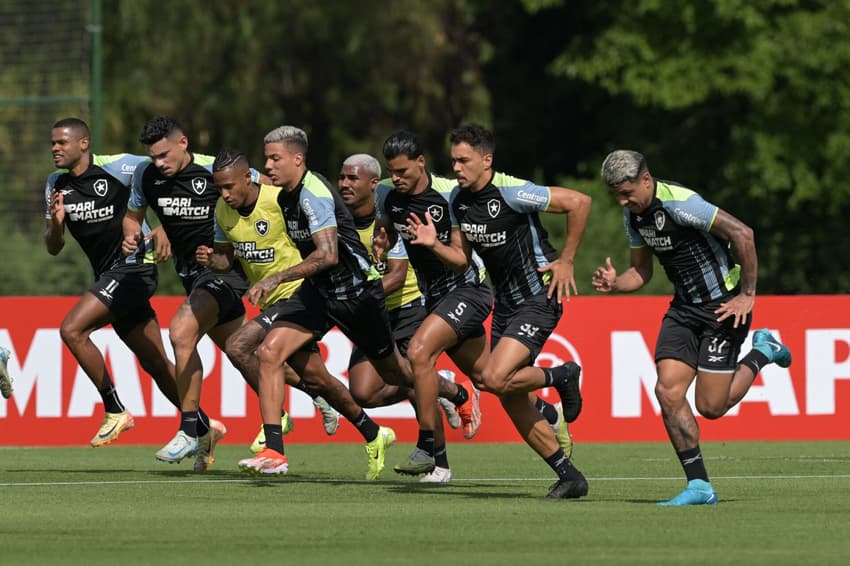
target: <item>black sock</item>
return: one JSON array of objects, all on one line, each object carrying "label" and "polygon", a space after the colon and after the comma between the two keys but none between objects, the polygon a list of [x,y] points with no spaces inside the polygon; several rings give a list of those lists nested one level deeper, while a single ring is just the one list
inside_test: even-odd
[{"label": "black sock", "polygon": [[210,430],[210,420],[204,411],[199,407],[197,412],[198,416],[197,427],[197,433],[198,437],[205,436]]},{"label": "black sock", "polygon": [[283,443],[282,427],[279,423],[271,425],[267,424],[263,424],[263,428],[266,439],[266,448],[272,449],[282,454],[285,454]]},{"label": "black sock", "polygon": [[121,413],[125,411],[125,408],[119,399],[117,391],[114,385],[110,385],[108,389],[104,391],[99,391],[104,405],[105,411],[109,413]]},{"label": "black sock", "polygon": [[761,370],[764,367],[770,363],[768,359],[764,354],[757,350],[753,349],[739,362],[740,365],[744,365],[752,370],[754,374],[758,374]]},{"label": "black sock", "polygon": [[435,446],[435,466],[448,469],[449,465],[447,457],[447,452],[445,443],[440,446]]},{"label": "black sock", "polygon": [[198,436],[198,413],[195,411],[183,411],[181,414],[181,421],[180,430],[190,437],[197,438]]},{"label": "black sock", "polygon": [[435,456],[435,434],[433,430],[420,430],[416,447],[424,451],[431,456]]},{"label": "black sock", "polygon": [[557,410],[554,405],[545,401],[538,396],[534,407],[541,413],[550,425],[556,424],[558,420],[558,415]]},{"label": "black sock", "polygon": [[549,457],[545,459],[546,463],[556,472],[560,480],[571,480],[583,477],[581,473],[573,466],[569,458],[567,457],[562,448],[559,447],[558,450]]},{"label": "black sock", "polygon": [[709,482],[699,445],[697,447],[676,453],[685,472],[687,480],[700,479]]},{"label": "black sock", "polygon": [[464,404],[468,400],[469,396],[467,390],[463,387],[457,384],[457,388],[458,392],[455,398],[449,399],[456,407]]},{"label": "black sock", "polygon": [[361,434],[367,443],[373,441],[377,436],[379,431],[379,427],[365,412],[361,410],[361,413],[356,417],[352,423]]},{"label": "black sock", "polygon": [[554,387],[559,392],[565,388],[568,382],[572,379],[577,379],[580,374],[580,370],[576,364],[570,362],[564,365],[547,368],[542,368],[545,378],[545,385]]}]

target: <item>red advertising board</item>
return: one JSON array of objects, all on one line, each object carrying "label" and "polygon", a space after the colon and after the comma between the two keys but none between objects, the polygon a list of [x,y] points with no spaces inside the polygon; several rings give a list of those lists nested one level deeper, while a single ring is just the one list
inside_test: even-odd
[{"label": "red advertising board", "polygon": [[[764,370],[742,403],[719,421],[700,420],[703,440],[849,440],[850,400],[850,296],[758,297],[753,328],[768,327],[793,351],[793,364],[787,369],[771,366]],[[670,299],[663,297],[595,296],[574,298],[566,304],[565,315],[536,363],[547,367],[575,359],[583,368],[584,411],[571,429],[578,442],[666,441],[653,390],[655,381],[653,351],[660,321]],[[77,299],[65,297],[0,297],[0,343],[12,352],[8,366],[16,390],[11,400],[0,399],[0,445],[37,446],[87,444],[104,415],[98,393],[62,342],[58,331],[62,319]],[[166,401],[110,326],[94,333],[93,340],[105,354],[108,368],[116,383],[122,400],[135,417],[136,427],[119,438],[122,444],[164,444],[179,427],[178,411]],[[241,377],[207,337],[198,346],[205,370],[202,404],[208,414],[225,422],[229,430],[226,442],[249,443],[260,426],[258,401]],[[344,424],[332,439],[324,435],[320,420],[306,395],[288,388],[287,407],[297,424],[286,442],[362,441],[352,425]],[[520,440],[494,396],[482,394],[483,425],[473,442],[514,442]],[[417,427],[411,408],[407,403],[368,411],[379,423],[394,427],[401,441],[415,441]],[[351,343],[335,329],[322,340],[322,351],[331,372],[345,382]],[[167,326],[182,297],[159,297],[154,300],[168,350]],[[464,442],[459,431],[451,431],[448,440]],[[556,401],[555,391],[543,390],[539,394]],[[439,367],[455,369],[445,357]]]}]

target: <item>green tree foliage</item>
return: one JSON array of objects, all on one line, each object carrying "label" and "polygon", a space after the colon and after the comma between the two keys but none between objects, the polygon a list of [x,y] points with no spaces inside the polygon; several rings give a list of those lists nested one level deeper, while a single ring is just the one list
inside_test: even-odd
[{"label": "green tree foliage", "polygon": [[[850,271],[835,242],[849,213],[850,191],[844,181],[850,172],[850,65],[850,1],[765,0],[760,2],[714,0],[702,2],[642,0],[634,2],[608,2],[578,15],[587,31],[570,39],[548,67],[553,76],[600,91],[608,99],[603,108],[608,116],[596,124],[610,142],[594,150],[601,152],[587,160],[596,164],[605,151],[619,145],[644,151],[653,174],[677,179],[755,227],[760,260],[760,291],[778,293],[833,293],[850,291]],[[569,13],[573,3],[526,1],[526,6],[538,14]]]},{"label": "green tree foliage", "polygon": [[[646,154],[652,173],[691,187],[756,229],[761,293],[845,293],[850,291],[850,268],[839,247],[850,206],[850,84],[850,0],[702,0],[647,0],[599,2],[588,0],[452,0],[379,2],[375,0],[195,1],[116,0],[104,3],[104,153],[145,153],[137,137],[145,120],[157,114],[170,114],[184,123],[193,150],[212,155],[225,146],[238,146],[262,169],[262,135],[279,124],[297,124],[310,134],[309,166],[333,179],[344,156],[358,151],[379,154],[383,139],[396,128],[411,128],[423,135],[432,169],[450,174],[446,133],[461,122],[477,121],[493,128],[497,137],[496,168],[541,183],[573,187],[594,196],[593,212],[575,269],[580,291],[590,293],[590,272],[609,255],[620,268],[629,262],[621,214],[598,177],[601,160],[614,148],[634,148]],[[50,124],[67,114],[89,119],[86,107],[71,105],[37,108],[0,107],[0,164],[7,186],[0,197],[0,219],[8,232],[0,242],[1,255],[28,259],[26,266],[0,276],[0,291],[9,294],[77,294],[90,283],[90,267],[73,242],[55,259],[43,247],[43,181],[52,168],[47,147]],[[16,0],[0,10],[5,40],[0,43],[0,99],[31,94],[85,94],[87,1],[30,3]],[[59,56],[43,54],[56,40],[78,62],[54,73],[46,64]],[[183,293],[170,266],[163,266],[160,293]],[[563,216],[544,218],[557,246],[563,233]],[[669,285],[659,271],[644,293],[669,293]],[[45,21],[52,33],[41,33],[31,26]],[[59,26],[59,13],[78,15]]]},{"label": "green tree foliage", "polygon": [[308,160],[314,169],[335,178],[340,162],[350,153],[363,151],[379,154],[383,140],[398,127],[416,128],[430,146],[442,149],[446,131],[470,114],[487,114],[488,97],[478,70],[483,47],[477,36],[467,33],[468,17],[457,0],[379,2],[374,0],[339,2],[334,0],[269,2],[255,0],[205,3],[188,0],[171,1],[166,8],[154,0],[127,0],[115,3],[107,56],[108,94],[112,111],[109,126],[110,137],[141,151],[136,138],[143,122],[154,114],[168,114],[182,120],[196,148],[213,153],[225,145],[239,145],[261,166],[263,134],[281,124],[294,124],[306,130],[312,143]]}]

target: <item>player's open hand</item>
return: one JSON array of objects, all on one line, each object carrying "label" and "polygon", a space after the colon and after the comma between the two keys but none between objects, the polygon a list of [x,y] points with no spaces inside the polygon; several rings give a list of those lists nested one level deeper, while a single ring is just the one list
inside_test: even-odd
[{"label": "player's open hand", "polygon": [[429,248],[433,248],[436,244],[437,240],[436,228],[433,222],[431,215],[426,210],[424,222],[415,213],[411,213],[407,220],[408,230],[413,237],[411,241],[413,244],[422,245]]},{"label": "player's open hand", "polygon": [[614,290],[617,274],[616,270],[613,266],[610,257],[606,257],[605,267],[598,267],[595,271],[592,277],[592,284],[596,291],[601,292],[610,292]]},{"label": "player's open hand", "polygon": [[260,304],[269,293],[276,288],[280,284],[275,281],[274,276],[271,276],[256,283],[247,291],[246,295],[250,303],[254,305]]},{"label": "player's open hand", "polygon": [[547,294],[547,299],[556,296],[559,301],[563,299],[569,301],[571,289],[573,294],[578,294],[577,288],[574,278],[574,264],[570,261],[565,261],[559,258],[546,265],[538,268],[538,271],[543,273],[547,272],[550,273],[551,277]]},{"label": "player's open hand", "polygon": [[52,219],[60,224],[64,223],[65,218],[64,199],[64,195],[59,191],[55,189],[52,189],[50,197],[50,202],[49,211]]},{"label": "player's open hand", "polygon": [[741,325],[746,323],[748,317],[754,306],[755,298],[753,295],[738,294],[729,301],[721,304],[719,308],[715,310],[715,314],[719,315],[716,321],[721,322],[730,317],[734,317],[733,326],[736,328]]}]

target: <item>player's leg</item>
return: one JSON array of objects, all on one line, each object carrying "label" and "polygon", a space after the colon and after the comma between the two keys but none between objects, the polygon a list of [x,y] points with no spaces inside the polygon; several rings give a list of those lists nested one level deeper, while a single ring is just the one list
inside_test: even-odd
[{"label": "player's leg", "polygon": [[283,412],[282,408],[285,398],[285,387],[284,366],[287,360],[302,346],[312,340],[314,334],[309,330],[291,322],[286,321],[272,327],[266,337],[256,351],[259,364],[259,374],[258,393],[266,443],[266,447],[254,457],[241,460],[238,465],[243,471],[253,474],[276,475],[288,472],[288,464],[285,454],[281,420]]},{"label": "player's leg", "polygon": [[100,351],[90,339],[92,332],[112,322],[113,316],[107,305],[102,302],[91,292],[86,292],[66,315],[60,326],[60,336],[65,344],[77,360],[80,366],[100,393],[114,388],[111,377],[107,372],[104,359]]},{"label": "player's leg", "polygon": [[[120,401],[111,377],[106,369],[104,358],[90,338],[92,332],[111,322],[119,336],[123,339],[122,330],[155,316],[147,300],[156,285],[155,266],[150,266],[146,271],[132,273],[108,272],[101,276],[66,316],[60,327],[60,335],[83,369],[95,385],[104,403],[105,415],[98,431],[91,441],[93,447],[103,446],[115,440],[121,432],[133,427],[133,418]],[[173,372],[170,377],[173,384]]]},{"label": "player's leg", "polygon": [[240,372],[248,385],[256,394],[259,390],[259,362],[256,356],[257,347],[262,343],[269,331],[271,325],[262,325],[257,318],[248,320],[237,329],[226,339],[224,350],[229,360]]},{"label": "player's leg", "polygon": [[[181,402],[180,407],[182,412],[196,412],[200,403],[202,384],[203,368],[197,349],[197,344],[203,336],[212,330],[219,321],[219,304],[213,295],[201,288],[195,288],[174,314],[169,327],[169,336],[173,348],[175,361],[175,377]],[[219,332],[217,336],[221,337],[223,333]],[[240,325],[238,320],[234,326]]]},{"label": "player's leg", "polygon": [[790,366],[792,359],[790,350],[770,333],[769,329],[760,329],[753,332],[752,350],[742,359],[734,375],[730,389],[727,411],[741,401],[749,390],[758,373],[768,364],[775,363],[781,367],[785,368]]},{"label": "player's leg", "polygon": [[448,394],[444,384],[440,382],[440,396],[449,400],[455,405],[462,422],[464,437],[468,439],[474,437],[481,425],[482,415],[480,408],[480,390],[472,385],[483,382],[483,372],[489,359],[489,343],[482,327],[480,332],[473,332],[446,352],[457,366],[470,380],[456,384],[456,392],[452,395]]},{"label": "player's leg", "polygon": [[[542,368],[531,365],[561,318],[563,308],[556,298],[549,299],[543,294],[528,299],[520,305],[511,307],[499,304],[493,313],[492,330],[494,354],[499,348],[515,349],[515,353],[507,352],[491,357],[482,377],[484,389],[499,395],[517,392],[529,392],[549,386],[553,386],[560,396],[566,422],[573,422],[580,414],[582,403],[580,388],[580,367],[572,361],[552,368]],[[523,355],[523,349],[529,357],[527,364],[514,366],[501,364],[500,360],[514,360]],[[510,339],[503,346],[501,338]]]},{"label": "player's leg", "polygon": [[585,496],[588,492],[588,484],[584,476],[573,464],[556,439],[552,428],[530,401],[530,395],[518,392],[500,396],[500,402],[517,430],[526,442],[557,474],[558,479],[551,487],[545,498],[552,499],[570,499]]},{"label": "player's leg", "polygon": [[436,442],[436,432],[438,423],[441,419],[438,406],[439,382],[436,367],[437,358],[447,349],[457,342],[457,335],[452,327],[437,315],[431,314],[426,317],[408,345],[407,357],[412,370],[414,382],[414,393],[417,405],[417,416],[419,423],[419,433],[416,448],[407,461],[395,466],[396,472],[416,475],[431,472],[435,466]]},{"label": "player's leg", "polygon": [[[230,335],[225,338],[223,350],[231,362],[239,371],[250,388],[258,395],[259,387],[259,362],[256,355],[256,350],[266,337],[271,326],[270,322],[266,322],[268,311],[264,311],[254,319],[245,321],[240,327],[232,331]],[[258,453],[265,449],[266,443],[264,428],[261,423],[258,432],[250,446],[251,452]],[[288,414],[284,411],[281,418],[281,434],[285,435],[293,429],[293,423]],[[300,377],[287,365],[284,368],[286,384],[292,385],[301,381]]]},{"label": "player's leg", "polygon": [[324,398],[343,416],[353,424],[365,441],[368,464],[366,479],[377,479],[384,466],[385,453],[395,439],[395,432],[388,428],[380,426],[371,419],[354,399],[348,389],[335,377],[329,373],[318,351],[308,352],[301,349],[290,358],[289,363],[295,371],[307,384],[310,389],[315,391]]},{"label": "player's leg", "polygon": [[410,389],[406,387],[387,384],[381,377],[365,356],[358,361],[353,360],[355,352],[352,352],[352,360],[354,364],[350,363],[348,371],[349,387],[353,399],[363,408],[371,408],[387,406],[409,399],[412,395]]},{"label": "player's leg", "polygon": [[[387,383],[377,371],[360,348],[355,345],[352,351],[349,361],[349,388],[354,399],[363,407],[369,408],[387,406],[405,400],[413,400],[413,393],[410,387],[413,383],[397,384]],[[426,315],[424,307],[418,304],[413,304],[394,309],[388,312],[393,338],[401,355],[406,356],[407,348],[412,337]]]},{"label": "player's leg", "polygon": [[695,367],[676,359],[659,359],[657,363],[658,379],[655,390],[656,397],[660,403],[664,425],[688,481],[686,489],[669,501],[661,502],[660,505],[667,506],[706,504],[716,504],[717,497],[709,481],[703,460],[699,443],[699,428],[685,394],[695,378]]},{"label": "player's leg", "polygon": [[172,319],[169,328],[169,335],[174,353],[175,377],[179,400],[178,407],[181,413],[179,429],[173,438],[154,454],[158,460],[169,463],[179,463],[185,458],[199,453],[199,437],[208,435],[210,431],[208,422],[203,420],[199,414],[203,368],[196,346],[200,339],[219,321],[219,306],[214,296],[202,288],[196,286],[178,309]]}]

